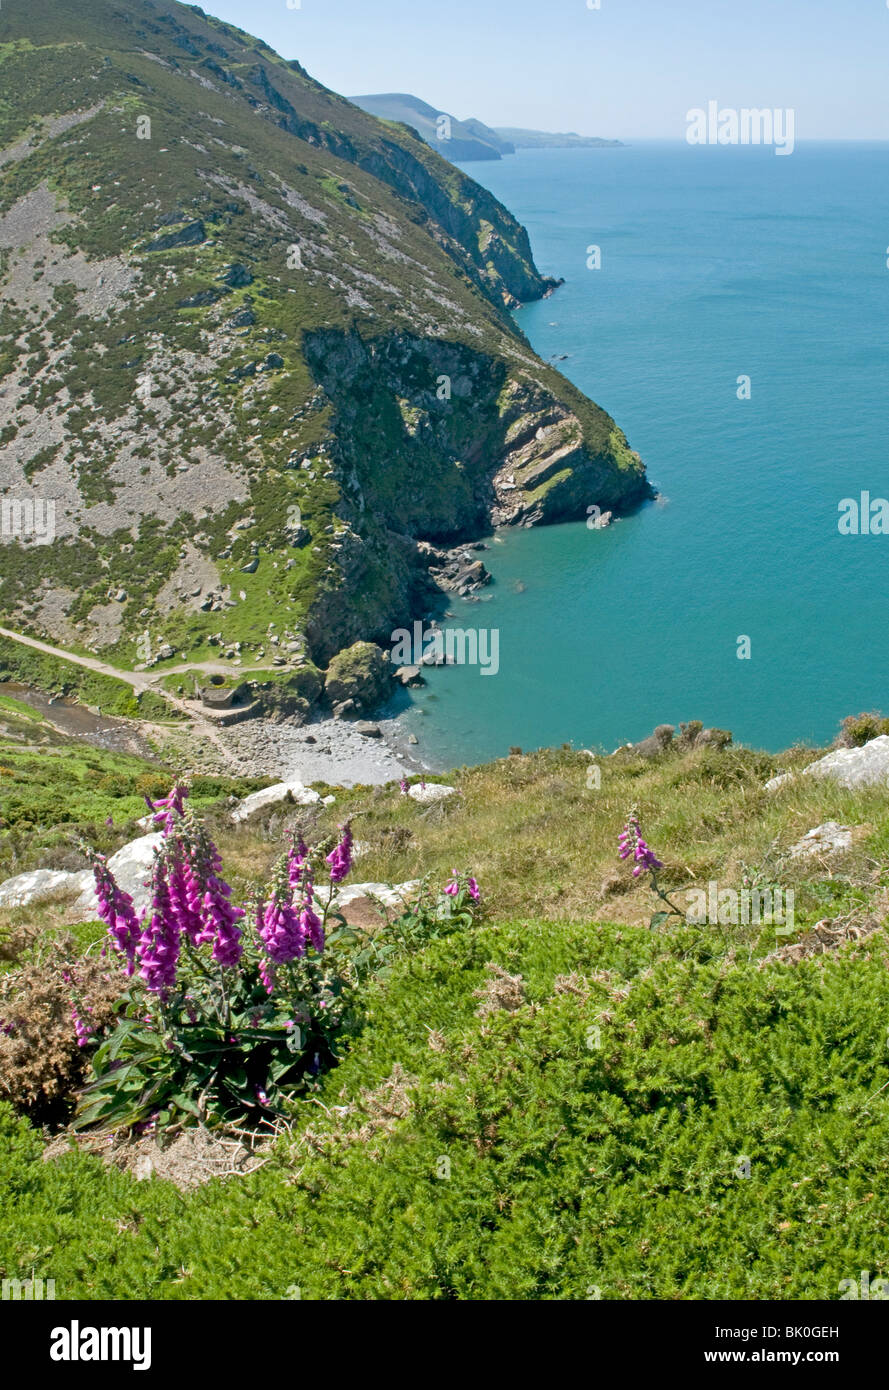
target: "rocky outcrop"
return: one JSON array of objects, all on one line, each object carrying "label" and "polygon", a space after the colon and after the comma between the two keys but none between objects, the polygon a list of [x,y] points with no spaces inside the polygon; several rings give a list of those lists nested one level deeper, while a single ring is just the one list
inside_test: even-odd
[{"label": "rocky outcrop", "polygon": [[[800,775],[832,780],[841,786],[852,790],[875,786],[889,787],[889,735],[882,735],[859,747],[836,749],[805,767]],[[772,791],[793,780],[793,773],[783,773],[765,783],[765,790]]]},{"label": "rocky outcrop", "polygon": [[[339,510],[349,525],[331,545],[335,576],[323,584],[310,610],[307,632],[315,659],[325,661],[334,650],[364,635],[386,644],[391,631],[429,608],[429,585],[470,596],[489,581],[484,565],[467,547],[496,524],[535,524],[585,517],[592,506],[618,512],[652,495],[642,465],[611,418],[585,400],[564,381],[509,366],[503,358],[454,343],[400,333],[365,341],[358,333],[325,330],[304,334],[303,345],[312,372],[332,410],[333,437],[328,455],[342,494]],[[374,461],[385,456],[384,469]]]},{"label": "rocky outcrop", "polygon": [[347,702],[351,711],[369,711],[383,700],[391,688],[392,670],[385,653],[375,644],[368,642],[358,642],[339,652],[332,660],[325,675],[324,692],[328,703],[335,709]]},{"label": "rocky outcrop", "polygon": [[231,820],[236,824],[246,823],[271,807],[286,803],[303,806],[316,805],[321,801],[319,792],[307,787],[300,781],[291,778],[246,796],[231,813]]},{"label": "rocky outcrop", "polygon": [[73,872],[38,869],[15,876],[0,885],[0,908],[6,909],[68,900],[86,890],[93,879],[91,871]]},{"label": "rocky outcrop", "polygon": [[436,586],[444,592],[451,592],[463,597],[472,596],[491,582],[491,576],[484,564],[472,551],[486,548],[480,542],[470,547],[463,546],[448,550],[443,550],[421,542],[420,551],[428,561],[428,572]]},{"label": "rocky outcrop", "polygon": [[798,842],[789,849],[790,858],[807,858],[844,853],[851,848],[853,840],[853,831],[851,827],[841,826],[835,821],[828,821],[812,829]]}]

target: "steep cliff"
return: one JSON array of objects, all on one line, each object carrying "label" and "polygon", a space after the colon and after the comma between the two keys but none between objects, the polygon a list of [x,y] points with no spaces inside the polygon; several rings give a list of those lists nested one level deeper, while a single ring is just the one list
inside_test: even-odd
[{"label": "steep cliff", "polygon": [[[381,636],[428,601],[428,542],[460,541],[495,520],[549,521],[582,514],[591,503],[617,508],[648,494],[644,468],[612,420],[533,353],[508,312],[518,303],[550,293],[556,283],[538,274],[524,229],[488,192],[438,156],[407,128],[384,124],[329,91],[256,39],[171,0],[33,0],[0,13],[0,46],[5,102],[0,111],[0,492],[4,496],[0,605],[8,621],[135,664],[240,641],[245,655],[261,651],[272,629],[324,659],[356,637]],[[45,505],[43,534],[28,526]]]}]

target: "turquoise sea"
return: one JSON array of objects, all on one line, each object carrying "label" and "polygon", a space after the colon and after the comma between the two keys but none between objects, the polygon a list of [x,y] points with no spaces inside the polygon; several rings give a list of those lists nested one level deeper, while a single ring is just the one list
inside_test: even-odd
[{"label": "turquoise sea", "polygon": [[[500,635],[499,672],[489,677],[470,666],[433,669],[405,716],[428,763],[446,766],[566,741],[609,749],[658,725],[694,718],[732,730],[738,741],[776,751],[797,741],[827,742],[846,714],[889,705],[889,535],[840,536],[837,504],[847,496],[889,497],[889,144],[803,144],[783,158],[767,148],[699,147],[655,141],[611,150],[526,151],[497,163],[465,165],[527,226],[539,269],[567,281],[550,299],[518,310],[517,321],[541,357],[568,354],[558,368],[615,417],[663,497],[602,532],[578,523],[501,533],[483,558],[495,577],[481,604],[454,601],[455,626],[497,628]],[[587,246],[601,246],[602,269],[586,269]],[[751,399],[738,400],[737,377],[751,377]],[[738,659],[738,638],[750,637],[750,660]]]}]

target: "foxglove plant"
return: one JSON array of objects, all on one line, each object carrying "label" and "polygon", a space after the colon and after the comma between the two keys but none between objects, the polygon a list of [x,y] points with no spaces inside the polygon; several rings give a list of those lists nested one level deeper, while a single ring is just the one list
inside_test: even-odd
[{"label": "foxglove plant", "polygon": [[[81,1094],[78,1126],[168,1124],[188,1116],[206,1123],[285,1113],[288,1099],[337,1060],[337,1041],[355,1010],[356,991],[365,977],[386,973],[392,952],[421,949],[427,941],[470,924],[481,894],[475,878],[457,873],[432,901],[424,895],[370,942],[347,925],[337,907],[339,888],[351,868],[354,849],[350,823],[312,849],[295,837],[274,867],[269,882],[248,901],[249,913],[233,903],[220,855],[205,826],[186,810],[187,788],[177,784],[166,798],[148,804],[161,835],[151,874],[149,906],[137,914],[131,898],[119,888],[103,856],[91,856],[101,915],[107,926],[110,948],[124,955],[132,981],[124,1015],[111,1035],[100,1042],[92,1058],[94,1079]],[[78,1045],[96,1044],[88,1022],[76,1008],[73,1017]],[[336,943],[335,965],[331,965],[330,943]]]},{"label": "foxglove plant", "polygon": [[443,889],[444,894],[455,898],[464,890],[473,902],[479,902],[481,895],[477,881],[474,877],[466,875],[465,882],[454,868],[450,882]]},{"label": "foxglove plant", "polygon": [[643,837],[638,813],[635,808],[630,811],[623,829],[618,837],[619,855],[620,860],[626,860],[632,856],[634,863],[632,873],[634,878],[638,878],[643,872],[649,871],[651,888],[660,899],[667,904],[669,911],[656,913],[651,920],[650,928],[654,928],[671,916],[676,915],[685,920],[685,914],[669,898],[659,885],[657,872],[664,866],[651,849]]},{"label": "foxglove plant", "polygon": [[[222,876],[222,858],[203,824],[185,809],[188,788],[177,784],[166,798],[148,804],[161,838],[152,867],[150,907],[136,915],[131,898],[118,887],[103,856],[91,856],[101,914],[108,928],[111,947],[126,956],[129,974],[135,978],[127,1017],[94,1057],[95,1082],[84,1092],[83,1125],[125,1112],[129,1124],[157,1111],[162,1126],[171,1116],[157,1097],[172,1093],[172,1108],[206,1116],[208,1104],[230,1109],[234,1103],[247,1113],[259,1103],[279,1110],[284,1093],[298,1084],[313,1056],[333,1057],[331,1040],[341,1022],[345,984],[333,985],[321,964],[328,913],[335,908],[336,888],[351,868],[352,836],[347,823],[338,838],[311,853],[302,839],[293,840],[251,909],[252,931],[244,932],[245,910],[232,902],[232,890]],[[319,861],[332,881],[322,915],[316,908],[314,881]],[[137,1052],[141,1065],[126,1071],[128,1092],[115,1077],[123,1058]],[[79,1014],[74,1026],[81,1046],[89,1036]],[[133,1074],[142,1077],[137,1095],[133,1094]],[[201,1083],[196,1097],[189,1091]]]}]

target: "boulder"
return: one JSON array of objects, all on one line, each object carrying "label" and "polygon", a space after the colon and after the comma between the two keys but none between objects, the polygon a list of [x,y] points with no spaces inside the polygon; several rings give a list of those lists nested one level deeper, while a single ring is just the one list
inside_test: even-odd
[{"label": "boulder", "polygon": [[392,677],[392,669],[383,650],[374,643],[362,641],[340,651],[331,659],[325,678],[325,693],[330,704],[335,707],[351,700],[357,709],[367,711],[377,705],[388,695]]},{"label": "boulder", "polygon": [[258,683],[257,689],[264,708],[275,716],[289,717],[300,714],[304,719],[321,694],[322,682],[320,670],[308,661],[303,661],[300,665],[291,669],[272,680]]},{"label": "boulder", "polygon": [[232,263],[219,277],[222,283],[232,288],[242,288],[250,285],[253,281],[253,277],[247,267],[239,263]]},{"label": "boulder", "polygon": [[278,783],[253,793],[244,798],[231,814],[231,820],[236,824],[245,823],[267,808],[286,801],[305,806],[320,803],[320,794],[296,779]]},{"label": "boulder", "polygon": [[378,739],[382,737],[382,732],[378,724],[366,721],[358,721],[353,725],[356,732],[366,737]]},{"label": "boulder", "polygon": [[850,789],[876,785],[889,786],[889,735],[882,735],[859,747],[836,749],[803,769],[803,775],[834,779],[840,785]]},{"label": "boulder", "polygon": [[[122,847],[108,861],[109,867],[119,887],[132,897],[136,911],[148,907],[150,900],[150,881],[155,849],[162,842],[162,834],[158,831],[144,835]],[[74,911],[78,913],[78,920],[91,920],[99,914],[92,873],[88,883],[74,905]]]},{"label": "boulder", "polygon": [[423,686],[425,682],[420,668],[417,664],[398,667],[394,673],[395,679],[399,681],[403,687],[413,688]]},{"label": "boulder", "polygon": [[149,252],[157,252],[184,246],[191,246],[203,243],[207,238],[206,230],[204,224],[200,219],[188,223],[178,231],[161,236],[150,243],[145,249]]},{"label": "boulder", "polygon": [[93,882],[92,871],[69,872],[44,869],[39,869],[15,876],[0,885],[0,908],[6,909],[48,902],[67,900],[80,894]]},{"label": "boulder", "polygon": [[408,795],[413,799],[421,804],[430,804],[444,800],[458,793],[456,788],[442,784],[428,784],[424,785],[416,784],[408,787]]},{"label": "boulder", "polygon": [[[380,906],[384,907],[387,916],[398,915],[406,908],[421,886],[421,880],[412,880],[391,886],[383,883],[371,882],[352,884],[338,890],[336,906],[350,926],[371,929],[380,923]],[[331,885],[316,886],[315,893],[316,900],[324,907],[333,891]]]},{"label": "boulder", "polygon": [[828,821],[808,832],[799,842],[792,846],[789,852],[790,857],[799,858],[847,852],[852,846],[853,832],[850,827],[842,826],[834,821]]}]

